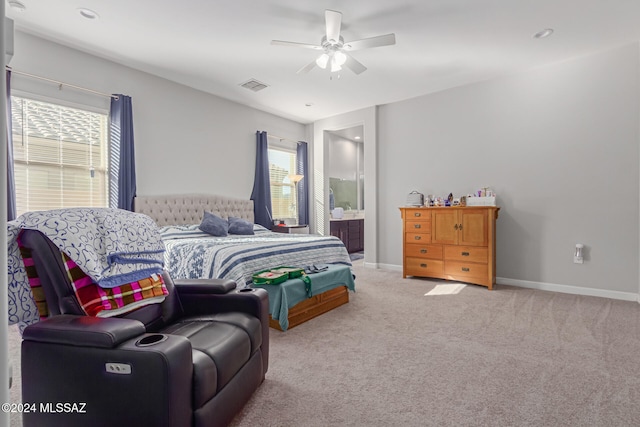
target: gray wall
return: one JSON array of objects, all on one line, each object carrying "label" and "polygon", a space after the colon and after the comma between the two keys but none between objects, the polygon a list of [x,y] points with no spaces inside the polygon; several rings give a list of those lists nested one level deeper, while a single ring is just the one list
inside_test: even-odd
[{"label": "gray wall", "polygon": [[[497,194],[501,210],[497,225],[497,275],[501,278],[638,293],[639,227],[639,48],[634,44],[601,53],[531,70],[517,75],[466,86],[379,107],[378,124],[378,195],[379,225],[379,265],[401,266],[401,222],[398,207],[405,203],[407,193],[415,189],[427,194],[446,195],[450,192],[461,195],[483,186],[490,186]],[[576,242],[586,244],[587,261],[582,265],[573,264],[572,257]]]},{"label": "gray wall", "polygon": [[[133,105],[138,195],[198,192],[248,198],[252,192],[255,164],[255,131],[260,130],[293,140],[305,140],[306,130],[304,125],[132,69],[113,62],[24,33],[17,32],[14,58],[11,64],[15,70],[26,72],[107,93],[122,93],[132,97]],[[13,89],[36,92],[54,98],[61,98],[74,102],[93,105],[98,108],[108,109],[108,100],[65,88],[61,91],[54,85],[15,75]]]},{"label": "gray wall", "polygon": [[[397,266],[401,264],[401,227],[398,207],[405,202],[407,193],[413,189],[432,194],[464,194],[481,186],[491,186],[497,193],[501,211],[498,223],[498,277],[638,293],[639,183],[639,49],[637,44],[511,76],[379,107],[377,121],[373,108],[319,121],[312,128],[32,36],[17,31],[13,68],[109,93],[124,93],[133,97],[139,194],[204,192],[248,198],[253,182],[256,129],[294,140],[314,138],[315,177],[321,186],[326,176],[322,154],[322,130],[335,130],[367,122],[372,150],[365,154],[365,173],[374,212],[368,212],[367,264]],[[36,90],[53,97],[106,108],[106,101],[67,89],[60,92],[54,86],[15,76],[13,89]],[[587,244],[587,262],[583,265],[572,264],[573,247],[577,242]],[[315,191],[315,198],[322,205],[327,192]]]}]

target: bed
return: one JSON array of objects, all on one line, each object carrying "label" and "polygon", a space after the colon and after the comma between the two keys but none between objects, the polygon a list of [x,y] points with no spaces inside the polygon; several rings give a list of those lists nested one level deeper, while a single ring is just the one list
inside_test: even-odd
[{"label": "bed", "polygon": [[[336,268],[350,268],[351,261],[344,245],[338,238],[331,236],[308,235],[276,233],[254,224],[254,235],[231,235],[224,237],[214,237],[203,232],[198,227],[206,210],[223,218],[236,217],[253,223],[253,201],[213,195],[188,194],[180,195],[135,197],[135,211],[148,215],[159,225],[165,246],[165,267],[174,278],[226,278],[236,281],[238,287],[252,286],[252,274],[259,271],[280,266],[297,267],[303,268],[315,264],[326,264]],[[344,280],[344,275],[333,283],[322,283],[322,293],[313,295],[303,301],[283,295],[284,300],[297,302],[287,307],[279,307],[274,311],[270,300],[271,326],[277,329],[286,330],[348,302],[348,289],[354,290],[353,277],[349,274],[349,280]],[[281,292],[289,292],[287,287],[282,287]],[[292,289],[292,295],[301,293]]]}]

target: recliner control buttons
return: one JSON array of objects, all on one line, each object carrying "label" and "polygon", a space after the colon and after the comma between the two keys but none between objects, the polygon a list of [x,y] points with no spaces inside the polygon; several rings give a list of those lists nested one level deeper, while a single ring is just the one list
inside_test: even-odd
[{"label": "recliner control buttons", "polygon": [[109,373],[121,374],[125,374],[126,375],[131,374],[131,365],[127,364],[117,363],[106,363],[106,371]]}]

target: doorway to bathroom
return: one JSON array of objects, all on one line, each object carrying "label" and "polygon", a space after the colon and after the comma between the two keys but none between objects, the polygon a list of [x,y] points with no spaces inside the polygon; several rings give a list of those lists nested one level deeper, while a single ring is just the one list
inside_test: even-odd
[{"label": "doorway to bathroom", "polygon": [[345,245],[353,260],[364,258],[364,224],[365,216],[364,193],[364,127],[360,125],[344,129],[328,132],[329,139],[328,148],[330,234],[340,238]]}]

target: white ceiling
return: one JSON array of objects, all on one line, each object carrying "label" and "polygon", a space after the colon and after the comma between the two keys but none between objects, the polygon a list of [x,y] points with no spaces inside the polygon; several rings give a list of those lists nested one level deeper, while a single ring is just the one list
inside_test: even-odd
[{"label": "white ceiling", "polygon": [[364,135],[364,126],[360,125],[360,126],[351,127],[351,128],[342,129],[330,132],[330,133],[353,142],[364,143],[363,137]]},{"label": "white ceiling", "polygon": [[[305,123],[337,114],[405,99],[611,48],[640,40],[640,0],[400,0],[396,1],[368,0],[109,0],[58,0],[54,1],[20,0],[27,8],[20,13],[6,4],[6,14],[15,20],[16,28],[229,99]],[[353,56],[369,68],[358,76],[345,69],[339,79],[329,80],[329,73],[316,67],[308,74],[299,75],[295,72],[318,56],[314,50],[270,45],[272,38],[318,45],[324,32],[324,9],[333,9],[343,13],[342,36],[348,41],[395,32],[397,44],[355,52]],[[271,86],[256,93],[238,86],[252,77]],[[77,10],[80,6],[96,11],[100,17],[92,21],[81,17]],[[547,39],[533,39],[533,34],[550,26],[556,32]]]}]

